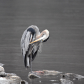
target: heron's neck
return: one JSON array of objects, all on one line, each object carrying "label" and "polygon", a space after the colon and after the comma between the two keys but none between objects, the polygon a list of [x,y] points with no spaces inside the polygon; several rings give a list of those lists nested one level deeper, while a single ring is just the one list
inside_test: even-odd
[{"label": "heron's neck", "polygon": [[49,37],[49,31],[47,30],[45,30],[41,32],[40,35],[37,35],[36,38],[37,39],[41,38],[43,35],[46,35],[46,38],[45,39]]}]

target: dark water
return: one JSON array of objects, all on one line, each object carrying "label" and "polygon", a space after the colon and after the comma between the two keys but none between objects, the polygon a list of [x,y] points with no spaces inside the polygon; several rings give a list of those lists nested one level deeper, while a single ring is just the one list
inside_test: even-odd
[{"label": "dark water", "polygon": [[[23,58],[20,51],[20,39],[23,32],[27,27],[33,24],[38,26],[40,29],[40,31],[47,29],[50,31],[50,39],[43,45],[42,52],[38,54],[38,55],[33,62],[33,70],[54,70],[67,73],[73,73],[77,74],[82,75],[84,76],[84,1],[82,0],[39,0],[0,0],[0,63],[6,64],[4,65],[6,72],[15,73],[23,79],[29,82],[28,75],[29,70],[26,70],[23,63]],[[45,83],[46,84],[55,84],[48,81],[47,80],[49,79],[54,80],[55,78],[53,79],[49,77],[50,78],[35,79],[34,82],[30,82],[30,83],[35,84]],[[83,81],[80,83],[77,80],[75,84],[82,84],[84,83],[84,81]],[[36,82],[41,79],[44,82]]]}]

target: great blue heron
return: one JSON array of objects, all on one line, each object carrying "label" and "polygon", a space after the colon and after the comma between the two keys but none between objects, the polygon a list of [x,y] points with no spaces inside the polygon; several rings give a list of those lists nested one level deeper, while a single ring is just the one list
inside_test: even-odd
[{"label": "great blue heron", "polygon": [[31,67],[31,72],[32,70],[32,62],[34,59],[35,58],[40,46],[40,43],[47,41],[47,40],[49,37],[49,31],[46,29],[40,33],[39,28],[37,26],[33,25],[32,25],[28,27],[23,33],[21,40],[21,49],[24,60],[24,64],[26,68]]}]

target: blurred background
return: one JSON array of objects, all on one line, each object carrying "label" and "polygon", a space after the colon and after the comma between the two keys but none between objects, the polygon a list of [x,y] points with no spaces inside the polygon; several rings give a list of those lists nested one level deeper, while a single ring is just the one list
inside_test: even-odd
[{"label": "blurred background", "polygon": [[50,32],[50,36],[49,40],[45,43],[43,44],[42,48],[42,52],[38,54],[34,61],[33,62],[33,70],[45,70],[45,69],[49,70],[53,70],[70,73],[74,73],[82,75],[84,75],[84,1],[82,0],[39,0],[0,0],[0,63],[6,64],[4,65],[6,72],[11,73],[15,73],[22,78],[22,79],[27,80],[27,77],[29,70],[26,70],[24,66],[23,59],[20,48],[20,40],[24,30],[29,26],[32,25],[37,25],[39,28],[41,33],[44,29],[48,29]]}]

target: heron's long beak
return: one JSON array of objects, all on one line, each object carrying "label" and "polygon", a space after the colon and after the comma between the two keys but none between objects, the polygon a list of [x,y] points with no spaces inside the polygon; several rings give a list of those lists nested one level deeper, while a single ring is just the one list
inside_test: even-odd
[{"label": "heron's long beak", "polygon": [[31,42],[30,44],[36,43],[37,42],[42,40],[38,39],[36,40]]}]

